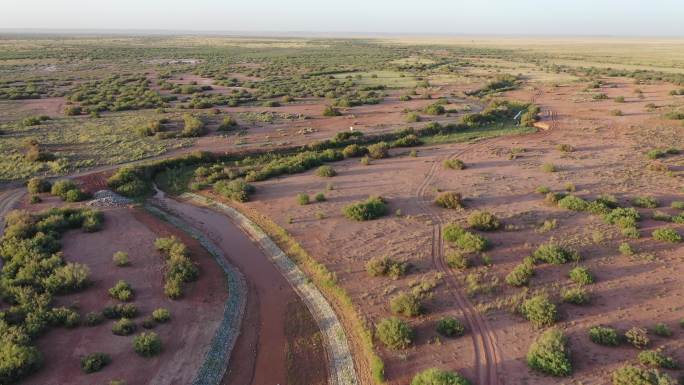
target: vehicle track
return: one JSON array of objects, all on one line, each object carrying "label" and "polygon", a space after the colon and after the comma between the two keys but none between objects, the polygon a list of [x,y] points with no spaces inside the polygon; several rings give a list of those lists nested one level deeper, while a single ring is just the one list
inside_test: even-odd
[{"label": "vehicle track", "polygon": [[[423,213],[428,216],[432,224],[431,255],[432,262],[436,269],[444,273],[446,277],[446,287],[452,295],[461,311],[470,330],[475,354],[474,366],[478,385],[499,385],[505,383],[499,376],[499,366],[503,361],[503,357],[497,342],[496,333],[489,327],[488,323],[463,292],[460,284],[454,272],[449,268],[444,259],[444,246],[441,234],[443,222],[438,212],[433,205],[428,189],[438,173],[439,167],[443,160],[462,156],[483,146],[489,146],[510,139],[506,135],[496,139],[480,141],[469,145],[458,151],[435,159],[424,179],[417,188],[414,194]],[[554,111],[545,111],[551,119],[550,129],[537,132],[536,138],[548,136],[551,130],[557,127],[557,117]],[[537,91],[532,98],[533,104],[543,92]]]}]

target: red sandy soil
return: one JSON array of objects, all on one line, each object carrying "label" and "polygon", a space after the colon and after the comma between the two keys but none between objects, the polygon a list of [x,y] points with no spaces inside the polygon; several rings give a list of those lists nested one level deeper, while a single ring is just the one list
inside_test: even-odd
[{"label": "red sandy soil", "polygon": [[[128,384],[187,384],[193,379],[223,314],[223,305],[227,297],[225,278],[209,254],[193,239],[177,229],[159,221],[140,209],[119,208],[105,211],[105,229],[95,233],[68,232],[63,239],[65,260],[86,263],[90,267],[93,284],[83,292],[56,298],[56,306],[76,306],[82,317],[88,312],[101,310],[108,304],[115,302],[107,296],[107,290],[122,278],[131,284],[135,291],[134,301],[141,314],[133,320],[138,324],[138,332],[144,330],[139,323],[157,307],[169,308],[172,318],[168,324],[158,325],[154,330],[162,338],[163,350],[159,356],[152,358],[139,357],[132,349],[132,337],[115,336],[111,331],[113,320],[94,327],[80,326],[74,329],[51,329],[37,340],[38,346],[45,356],[45,364],[39,371],[21,383],[28,384],[103,384],[112,379],[123,379]],[[174,234],[189,246],[193,260],[201,268],[199,281],[186,285],[185,295],[181,300],[172,301],[163,295],[163,257],[153,248],[155,238]],[[80,370],[80,358],[84,355],[102,350],[111,356],[112,362],[99,373],[85,374]],[[129,253],[131,266],[120,268],[112,263],[112,254],[120,250]]]},{"label": "red sandy soil", "polygon": [[[611,100],[595,101],[582,91],[587,84],[511,92],[509,98],[532,100],[558,116],[552,130],[524,136],[492,139],[472,144],[451,144],[419,148],[418,158],[399,156],[362,166],[356,158],[333,164],[339,175],[331,179],[318,177],[312,172],[256,183],[257,192],[249,205],[268,215],[294,235],[309,253],[333,270],[362,313],[373,322],[389,315],[389,298],[400,290],[407,290],[411,284],[444,271],[431,258],[433,221],[419,204],[419,194],[431,199],[440,191],[460,191],[466,199],[466,210],[457,211],[437,210],[440,222],[462,221],[475,209],[491,211],[502,219],[507,229],[487,234],[494,247],[486,253],[493,259],[493,267],[484,267],[476,257],[477,266],[466,272],[482,274],[485,284],[498,277],[500,283],[492,294],[477,294],[468,300],[481,314],[476,328],[493,337],[498,353],[485,362],[482,353],[474,354],[472,331],[458,339],[436,338],[435,321],[448,314],[464,319],[456,297],[465,293],[464,272],[453,271],[457,285],[442,283],[426,303],[427,314],[408,321],[418,330],[414,347],[397,352],[380,348],[390,384],[406,384],[417,371],[434,366],[459,371],[481,385],[504,384],[558,384],[560,380],[531,373],[525,365],[525,354],[531,342],[540,332],[501,305],[508,297],[521,291],[503,284],[503,277],[539,244],[553,238],[578,249],[598,281],[589,287],[594,300],[588,307],[560,304],[561,321],[557,325],[569,335],[575,371],[567,383],[606,384],[609,371],[636,359],[637,351],[630,347],[606,348],[590,343],[586,329],[601,324],[627,329],[633,326],[648,327],[663,321],[675,332],[671,339],[652,336],[652,347],[663,346],[665,351],[682,361],[684,340],[677,321],[684,318],[684,308],[677,305],[684,292],[684,268],[681,262],[682,246],[654,242],[649,233],[656,227],[670,226],[682,231],[684,227],[646,219],[640,223],[642,239],[629,241],[640,253],[636,256],[621,256],[616,246],[625,240],[615,228],[586,213],[575,213],[546,205],[534,189],[543,184],[558,192],[569,182],[574,183],[578,197],[593,198],[602,193],[615,194],[624,205],[635,195],[653,195],[661,199],[663,210],[673,214],[677,211],[667,208],[672,200],[683,200],[680,178],[647,169],[646,150],[659,146],[684,146],[681,123],[661,119],[666,107],[655,113],[644,110],[647,102],[662,106],[682,104],[680,98],[667,95],[671,85],[636,85],[627,80],[606,79],[617,88],[600,89],[611,97],[625,95],[626,104]],[[345,205],[377,193],[389,199],[390,215],[375,221],[357,224],[342,217],[340,211]],[[397,280],[368,277],[363,266],[371,257],[384,255],[412,262],[414,269],[407,277]],[[531,289],[545,288],[554,296],[569,284],[567,273],[572,266],[538,266]],[[458,156],[469,167],[457,172],[436,166],[434,176],[422,185],[433,164],[449,156]],[[326,192],[327,202],[301,206],[296,204],[296,193]],[[683,155],[673,155],[664,160],[679,176],[684,164]],[[558,219],[558,227],[544,234],[536,232],[540,223],[548,219]],[[477,382],[477,375],[494,368],[499,376]],[[571,144],[577,151],[565,154],[555,149],[558,143]],[[551,174],[540,171],[542,163],[554,163],[560,170]],[[509,159],[510,149],[518,147],[527,150],[514,159]],[[653,210],[640,208],[643,218],[649,218]],[[620,108],[625,116],[612,116],[609,111]],[[645,99],[637,99],[634,88],[643,90]],[[325,191],[328,181],[334,185],[333,191]],[[657,259],[649,261],[645,254],[653,253]],[[326,219],[315,219],[320,212]],[[402,216],[393,215],[398,208]]]},{"label": "red sandy soil", "polygon": [[224,383],[237,385],[250,384],[324,384],[327,380],[327,363],[322,343],[315,344],[316,338],[320,341],[320,333],[313,319],[292,288],[259,247],[225,216],[208,209],[167,199],[171,209],[205,234],[223,251],[230,262],[244,274],[249,287],[247,314],[243,322],[243,332],[237,342]]}]

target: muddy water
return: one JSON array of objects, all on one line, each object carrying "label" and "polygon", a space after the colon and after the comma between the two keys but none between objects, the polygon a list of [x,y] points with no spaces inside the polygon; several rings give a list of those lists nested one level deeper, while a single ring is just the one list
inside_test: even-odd
[{"label": "muddy water", "polygon": [[226,381],[229,385],[260,384],[287,384],[286,361],[287,339],[284,328],[288,303],[301,301],[280,273],[258,247],[235,225],[227,217],[208,209],[164,198],[165,203],[187,221],[205,233],[225,254],[232,264],[239,268],[246,278],[250,289],[247,313],[243,323],[243,329],[229,366]]}]

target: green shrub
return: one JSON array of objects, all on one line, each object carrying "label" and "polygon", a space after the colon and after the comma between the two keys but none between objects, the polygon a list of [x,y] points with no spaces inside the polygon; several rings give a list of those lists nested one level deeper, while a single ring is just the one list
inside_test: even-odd
[{"label": "green shrub", "polygon": [[575,150],[575,149],[572,145],[566,144],[558,144],[556,147],[556,149],[562,152],[574,152]]},{"label": "green shrub", "polygon": [[421,119],[420,120],[420,115],[415,112],[410,112],[406,115],[405,120],[406,122],[411,123],[419,122]]},{"label": "green shrub", "polygon": [[578,266],[569,271],[569,278],[574,282],[580,285],[586,285],[594,283],[594,278],[589,269],[581,266]]},{"label": "green shrub", "polygon": [[376,326],[375,335],[381,342],[389,348],[397,350],[400,349],[404,349],[410,346],[412,342],[414,334],[413,330],[408,324],[396,317],[389,317],[381,320]]},{"label": "green shrub", "polygon": [[160,323],[164,323],[169,321],[171,317],[169,312],[168,309],[164,308],[156,308],[152,313],[152,317],[156,322]]},{"label": "green shrub", "polygon": [[113,260],[116,265],[120,267],[128,266],[129,264],[129,257],[128,253],[122,251],[118,251],[113,254]]},{"label": "green shrub", "polygon": [[647,208],[656,208],[659,206],[659,202],[655,197],[647,196],[636,196],[638,197],[633,198],[631,202],[634,206],[638,207]]},{"label": "green shrub", "polygon": [[317,193],[314,198],[317,202],[322,202],[326,201],[326,198],[324,193]]},{"label": "green shrub", "polygon": [[438,321],[436,330],[440,334],[444,336],[451,337],[458,337],[462,336],[465,332],[465,327],[458,319],[451,317],[445,317]]},{"label": "green shrub", "polygon": [[86,373],[93,373],[99,371],[111,362],[111,358],[107,354],[100,352],[96,352],[87,355],[81,359],[81,369]]},{"label": "green shrub", "polygon": [[585,289],[581,287],[573,288],[566,289],[562,291],[561,295],[563,302],[570,303],[576,305],[583,305],[589,303],[590,299],[588,294]]},{"label": "green shrub", "polygon": [[642,365],[655,368],[674,369],[679,369],[679,364],[671,357],[666,355],[660,350],[647,350],[639,353],[638,360]]},{"label": "green shrub", "polygon": [[543,165],[542,163],[541,170],[544,172],[548,173],[552,173],[557,171],[557,169],[555,165],[551,163],[544,163]]},{"label": "green shrub", "polygon": [[30,179],[27,183],[27,188],[30,193],[35,194],[48,192],[52,189],[52,185],[48,180],[41,178],[35,177]]},{"label": "green shrub", "polygon": [[630,244],[626,242],[622,242],[619,246],[619,251],[622,255],[626,255],[629,256],[634,254],[634,251]]},{"label": "green shrub", "polygon": [[620,336],[616,330],[609,327],[596,326],[589,329],[589,337],[592,342],[600,345],[609,346],[618,346],[621,341]]},{"label": "green shrub", "polygon": [[131,286],[127,282],[123,280],[119,280],[114,287],[110,288],[108,292],[111,297],[125,302],[130,300],[133,296],[133,290]]},{"label": "green shrub", "polygon": [[368,155],[374,159],[378,159],[385,158],[389,156],[389,145],[385,142],[380,142],[375,144],[368,146]]},{"label": "green shrub", "polygon": [[331,117],[338,116],[342,115],[340,111],[336,108],[330,105],[329,105],[325,107],[322,114],[324,115],[322,116]]},{"label": "green shrub", "polygon": [[60,307],[56,308],[52,308],[48,315],[49,323],[53,326],[59,326],[64,327],[71,328],[75,327],[79,325],[80,317],[78,313],[74,310],[66,307]]},{"label": "green shrub", "polygon": [[137,326],[130,319],[126,318],[122,318],[115,322],[112,327],[112,333],[116,335],[123,336],[129,335],[135,332]]},{"label": "green shrub", "polygon": [[625,340],[634,346],[639,349],[646,347],[650,342],[647,331],[642,328],[634,327],[625,332]]},{"label": "green shrub", "polygon": [[220,131],[228,131],[232,130],[238,126],[237,121],[231,116],[227,116],[223,118],[222,123],[218,126],[217,130]]},{"label": "green shrub", "polygon": [[116,304],[112,306],[105,307],[102,313],[106,318],[110,319],[129,318],[133,318],[137,315],[138,311],[136,304],[127,303],[129,304]]},{"label": "green shrub", "polygon": [[395,296],[390,300],[390,308],[393,313],[403,315],[407,317],[413,317],[421,314],[422,310],[422,304],[420,298],[412,293],[401,292]]},{"label": "green shrub", "polygon": [[517,265],[510,273],[506,275],[505,279],[506,283],[512,286],[517,287],[524,286],[528,284],[530,279],[534,274],[534,268],[532,264],[523,262]]},{"label": "green shrub", "polygon": [[442,164],[445,169],[460,170],[464,169],[466,167],[464,162],[458,159],[445,159]]},{"label": "green shrub", "polygon": [[674,380],[668,375],[664,373],[661,373],[655,370],[646,370],[631,366],[625,366],[614,371],[612,375],[612,385],[678,385],[678,382]]},{"label": "green shrub", "polygon": [[82,264],[70,262],[62,266],[55,268],[51,275],[44,279],[43,283],[46,289],[47,290],[52,293],[67,293],[80,290],[84,288],[90,283],[89,279],[90,271],[88,267]]},{"label": "green shrub", "polygon": [[666,152],[664,150],[660,149],[652,149],[647,152],[646,155],[648,158],[653,160],[665,157],[666,156]]},{"label": "green shrub", "polygon": [[670,337],[672,336],[672,332],[668,326],[662,323],[657,323],[659,324],[654,325],[652,330],[655,335],[662,337]]},{"label": "green shrub", "polygon": [[478,211],[473,212],[469,215],[467,220],[470,227],[478,230],[485,231],[492,231],[497,229],[500,227],[500,223],[497,217],[490,213],[486,211]]},{"label": "green shrub", "polygon": [[652,219],[659,221],[669,222],[672,220],[672,216],[664,212],[657,210],[655,211],[654,211],[652,215]]},{"label": "green shrub", "polygon": [[65,200],[68,192],[72,190],[78,190],[78,187],[73,180],[67,179],[63,179],[57,181],[52,184],[51,189],[51,194],[59,197]]},{"label": "green shrub", "polygon": [[682,241],[682,237],[676,230],[669,228],[657,228],[652,233],[652,237],[656,240],[664,242],[674,243],[678,243]]},{"label": "green shrub", "polygon": [[427,114],[430,115],[440,115],[445,113],[445,109],[444,106],[440,103],[435,103],[429,105],[425,107],[423,111]]},{"label": "green shrub", "polygon": [[674,201],[671,203],[671,207],[675,209],[684,210],[684,201]]},{"label": "green shrub", "polygon": [[240,202],[245,202],[249,200],[250,195],[254,193],[256,189],[253,185],[247,183],[240,179],[228,181],[226,180],[220,180],[213,184],[213,188],[217,193],[224,197]]},{"label": "green shrub", "polygon": [[633,208],[623,208],[619,207],[612,210],[607,214],[604,215],[603,218],[607,223],[617,225],[622,228],[627,228],[636,227],[636,223],[640,220],[640,216],[638,212]]},{"label": "green shrub", "polygon": [[549,187],[545,186],[540,186],[535,189],[535,192],[545,195],[550,193],[551,191]]},{"label": "green shrub", "polygon": [[461,194],[453,192],[444,192],[439,194],[435,200],[435,204],[441,207],[449,209],[458,209],[463,207],[462,202],[462,198]]},{"label": "green shrub", "polygon": [[347,146],[342,150],[342,153],[345,158],[358,157],[365,155],[367,151],[367,149],[357,144],[351,144]]},{"label": "green shrub", "polygon": [[361,221],[371,220],[379,218],[385,215],[387,211],[386,201],[382,197],[376,196],[374,197],[369,197],[367,200],[351,204],[343,208],[342,212],[344,216],[352,220]]},{"label": "green shrub", "polygon": [[530,347],[527,354],[527,362],[529,367],[542,373],[558,377],[562,377],[569,376],[572,371],[572,365],[570,359],[570,352],[568,348],[567,339],[561,330],[554,329],[549,329],[540,335],[533,343]]},{"label": "green shrub", "polygon": [[29,200],[30,203],[33,204],[41,203],[42,201],[42,199],[37,195],[31,195],[30,199]]},{"label": "green shrub", "polygon": [[88,326],[96,326],[100,324],[104,321],[104,317],[101,312],[90,312],[86,314],[85,320],[85,324]]},{"label": "green shrub", "polygon": [[412,380],[410,385],[471,385],[471,382],[464,378],[460,374],[441,370],[436,368],[429,368],[415,375]]},{"label": "green shrub", "polygon": [[558,201],[558,205],[562,208],[569,210],[576,211],[583,211],[587,210],[589,205],[588,202],[581,198],[571,195],[569,195],[564,197]]},{"label": "green shrub", "polygon": [[144,332],[134,337],[133,342],[133,347],[135,352],[144,357],[151,357],[156,355],[160,353],[162,349],[162,345],[161,340],[157,334],[153,332]]},{"label": "green shrub", "polygon": [[85,199],[86,195],[79,190],[77,189],[73,189],[66,192],[64,199],[67,202],[77,202],[81,201]]},{"label": "green shrub", "polygon": [[183,122],[184,124],[180,134],[183,137],[197,137],[202,136],[205,132],[205,123],[203,119],[194,115],[185,113],[183,116]]},{"label": "green shrub", "polygon": [[182,280],[179,278],[172,278],[166,280],[164,287],[164,294],[171,299],[177,299],[182,297]]},{"label": "green shrub", "polygon": [[369,275],[374,277],[383,276],[388,276],[393,279],[397,279],[403,276],[406,272],[408,266],[406,262],[393,260],[386,256],[384,257],[375,257],[368,261],[366,265],[366,270]]},{"label": "green shrub", "polygon": [[446,255],[445,259],[449,267],[454,268],[461,269],[465,269],[469,268],[472,264],[469,256],[459,251],[452,251]]},{"label": "green shrub", "polygon": [[310,202],[310,198],[308,194],[303,193],[299,193],[297,196],[297,201],[299,205],[308,205]]},{"label": "green shrub", "polygon": [[556,305],[551,302],[547,296],[543,294],[539,294],[528,299],[523,302],[520,308],[520,313],[536,327],[539,328],[552,325],[556,322],[558,316],[557,315]]},{"label": "green shrub", "polygon": [[323,165],[318,168],[316,172],[316,175],[322,177],[333,177],[337,175],[337,173],[332,167],[327,165]]},{"label": "green shrub", "polygon": [[535,260],[553,264],[563,264],[569,262],[573,257],[573,253],[561,246],[557,244],[551,243],[547,243],[539,246],[533,254]]}]

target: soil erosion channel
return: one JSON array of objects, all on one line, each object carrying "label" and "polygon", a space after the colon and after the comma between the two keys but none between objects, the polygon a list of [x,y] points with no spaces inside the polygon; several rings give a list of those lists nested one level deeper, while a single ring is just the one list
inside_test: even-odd
[{"label": "soil erosion channel", "polygon": [[223,383],[228,385],[239,384],[286,384],[292,382],[292,375],[309,383],[327,382],[326,359],[310,359],[305,362],[291,362],[289,342],[293,337],[285,326],[291,320],[293,308],[305,313],[314,322],[303,303],[289,284],[260,248],[235,225],[228,217],[212,210],[167,198],[158,199],[165,208],[181,217],[203,233],[222,250],[232,264],[240,269],[246,278],[249,289],[246,313],[242,325],[242,330],[232,355],[226,376]]}]

